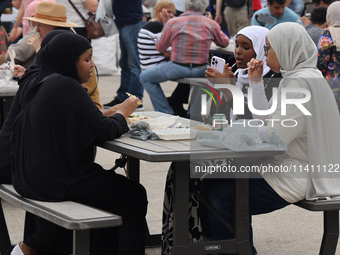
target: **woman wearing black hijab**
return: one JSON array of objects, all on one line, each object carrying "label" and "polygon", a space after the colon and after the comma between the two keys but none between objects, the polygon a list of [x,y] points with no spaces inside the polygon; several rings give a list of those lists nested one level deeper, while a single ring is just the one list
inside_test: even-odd
[{"label": "woman wearing black hijab", "polygon": [[[128,99],[122,103],[114,116],[107,118],[97,108],[81,85],[88,80],[91,75],[91,69],[94,65],[92,59],[92,48],[88,41],[79,35],[61,34],[52,39],[40,52],[38,58],[42,69],[36,81],[41,81],[49,75],[55,73],[60,74],[42,83],[36,94],[31,100],[21,111],[14,124],[11,140],[12,148],[12,178],[15,189],[22,196],[43,201],[63,201],[67,200],[84,203],[122,216],[124,224],[119,228],[108,228],[91,231],[91,254],[144,254],[144,228],[147,203],[145,190],[141,185],[111,171],[106,171],[100,166],[94,163],[94,145],[117,138],[128,130],[125,118],[133,112],[137,106],[138,99]],[[118,252],[113,246],[114,240],[118,240]]]},{"label": "woman wearing black hijab", "polygon": [[[17,92],[11,107],[10,111],[6,120],[5,121],[3,126],[0,131],[0,184],[11,184],[12,182],[11,174],[10,151],[10,136],[12,131],[11,128],[17,115],[18,115],[21,110],[21,106],[23,97],[28,90],[37,83],[37,78],[40,72],[40,65],[37,60],[26,72],[18,82],[19,88]],[[42,48],[52,39],[57,35],[63,33],[69,33],[73,34],[73,32],[65,30],[58,30],[51,31],[51,32],[47,34],[42,42],[41,47]]]}]

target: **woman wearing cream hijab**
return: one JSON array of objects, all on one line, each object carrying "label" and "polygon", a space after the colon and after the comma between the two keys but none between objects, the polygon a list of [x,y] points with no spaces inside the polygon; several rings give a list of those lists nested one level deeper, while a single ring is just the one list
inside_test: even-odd
[{"label": "woman wearing cream hijab", "polygon": [[[260,137],[264,140],[273,132],[278,133],[283,139],[288,147],[285,154],[271,158],[257,159],[256,164],[260,164],[273,167],[290,167],[297,170],[270,172],[262,173],[258,179],[249,179],[249,207],[251,215],[261,214],[280,209],[291,203],[297,202],[304,199],[316,199],[322,197],[334,197],[340,195],[340,179],[338,173],[334,173],[334,169],[340,162],[338,155],[340,148],[340,136],[339,131],[340,121],[338,112],[333,94],[321,73],[315,68],[317,60],[317,48],[302,26],[288,22],[277,25],[267,33],[265,49],[267,65],[275,72],[281,72],[283,77],[278,88],[277,108],[271,115],[262,117],[266,119],[278,120],[259,128]],[[232,180],[224,179],[215,185],[209,192],[208,200],[221,214],[232,225],[233,213],[233,193]],[[290,91],[300,89],[310,92],[310,99],[299,108],[292,104],[286,104],[286,115],[281,115],[281,96],[283,88]],[[232,234],[218,221],[214,215],[210,214],[208,219],[201,219],[208,221],[210,228],[207,232],[211,232],[211,237],[216,240],[232,238]],[[263,61],[252,59],[248,64],[249,68],[248,73],[251,83],[260,86],[263,82],[261,81]],[[286,98],[296,101],[304,99],[306,94],[295,92],[287,93]],[[285,123],[292,127],[281,126],[281,121],[286,119],[294,119],[296,125]],[[257,253],[253,245],[251,225],[250,226],[250,239],[253,254]],[[306,115],[300,110],[303,106],[311,115]],[[273,98],[267,104],[267,109],[271,109]],[[262,95],[257,95],[265,98],[264,90],[262,85]],[[254,98],[254,102],[259,101],[258,98]],[[329,170],[333,165],[333,172]],[[309,171],[299,169],[307,169],[308,166]]]},{"label": "woman wearing cream hijab", "polygon": [[317,67],[322,73],[328,82],[333,92],[340,112],[340,2],[337,1],[331,4],[327,9],[327,23],[329,27],[324,30],[321,35],[318,44],[318,58]]}]

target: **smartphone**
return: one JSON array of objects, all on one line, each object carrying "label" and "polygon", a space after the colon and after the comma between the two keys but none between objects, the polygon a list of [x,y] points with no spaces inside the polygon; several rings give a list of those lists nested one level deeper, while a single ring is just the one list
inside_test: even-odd
[{"label": "smartphone", "polygon": [[256,18],[259,23],[265,23],[273,26],[275,24],[276,20],[276,18],[272,17],[267,14],[260,13]]},{"label": "smartphone", "polygon": [[211,66],[210,64],[211,68],[212,68],[220,72],[221,73],[223,73],[224,72],[225,60],[222,58],[215,56],[214,55],[211,59]]}]

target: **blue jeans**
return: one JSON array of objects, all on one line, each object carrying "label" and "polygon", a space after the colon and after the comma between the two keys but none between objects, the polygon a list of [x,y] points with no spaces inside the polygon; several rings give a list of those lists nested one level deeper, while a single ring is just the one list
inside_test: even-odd
[{"label": "blue jeans", "polygon": [[143,87],[139,80],[140,73],[141,73],[139,56],[137,44],[138,34],[141,28],[146,22],[140,22],[135,24],[122,27],[119,30],[119,34],[121,54],[119,65],[121,68],[121,83],[119,88],[117,91],[117,96],[119,100],[123,101],[127,98],[126,91],[136,96],[141,99],[143,98]]},{"label": "blue jeans", "polygon": [[[221,215],[229,224],[233,225],[233,179],[206,179],[202,181],[200,189],[202,195]],[[257,215],[259,214],[268,213],[282,208],[290,204],[278,195],[262,177],[258,179],[249,179],[249,211],[250,215]],[[215,240],[232,239],[233,235],[217,218],[214,214],[209,211],[201,202],[200,205],[200,217],[204,236],[209,237]],[[251,222],[251,216],[250,217],[249,238],[253,254],[256,254],[256,250],[253,244],[253,236]]]},{"label": "blue jeans", "polygon": [[292,0],[289,6],[290,9],[294,11],[294,12],[300,16],[301,16],[302,13],[304,9],[304,2],[301,0]]},{"label": "blue jeans", "polygon": [[175,64],[172,60],[168,62],[164,63],[148,69],[142,72],[140,76],[140,81],[150,96],[153,107],[155,111],[162,112],[169,114],[174,114],[173,110],[169,104],[165,95],[159,83],[164,82],[169,80],[173,80],[181,78],[204,77],[204,73],[206,69],[206,65],[201,66],[192,68],[179,65]]}]

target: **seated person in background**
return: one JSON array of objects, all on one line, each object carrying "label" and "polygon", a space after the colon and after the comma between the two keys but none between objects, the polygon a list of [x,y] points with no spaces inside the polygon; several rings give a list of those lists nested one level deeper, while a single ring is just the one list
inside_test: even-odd
[{"label": "seated person in background", "polygon": [[[66,8],[64,5],[56,4],[54,0],[34,0],[27,8],[26,14],[32,13],[30,17],[24,18],[25,20],[29,20],[33,26],[32,31],[16,44],[9,48],[14,50],[16,54],[16,59],[22,60],[27,59],[24,65],[25,69],[16,67],[15,77],[19,77],[23,75],[24,71],[28,68],[27,65],[31,66],[32,61],[36,59],[36,54],[40,49],[41,42],[47,33],[56,29],[61,29],[70,30],[71,27],[76,27],[75,23],[64,21],[60,21],[60,19],[67,20],[66,15]],[[89,82],[83,85],[88,89],[88,93],[99,109],[102,109],[99,96],[99,91],[97,87],[97,82],[96,75],[92,75]],[[9,60],[9,54],[5,55]],[[95,74],[95,68],[91,71]]]},{"label": "seated person in background", "polygon": [[169,104],[159,83],[180,78],[199,77],[204,77],[204,72],[206,68],[209,55],[209,51],[212,40],[219,46],[225,47],[229,44],[229,39],[221,30],[218,24],[214,21],[209,19],[202,14],[206,9],[209,4],[209,0],[184,0],[186,11],[179,17],[169,20],[164,27],[161,36],[156,43],[156,49],[161,52],[166,51],[172,45],[171,61],[157,65],[142,72],[140,76],[140,80],[150,97],[154,110],[170,114],[175,114],[172,108]]},{"label": "seated person in background", "polygon": [[[145,24],[141,29],[138,35],[138,49],[140,61],[141,70],[143,71],[147,69],[162,63],[167,62],[170,57],[171,51],[171,47],[166,51],[162,52],[156,51],[156,40],[160,35],[162,31],[164,24],[168,21],[168,17],[173,19],[176,9],[174,3],[170,0],[160,0],[155,7],[155,17]],[[162,14],[163,8],[169,14],[164,17]]]},{"label": "seated person in background", "polygon": [[[170,0],[160,0],[155,7],[155,18],[152,19],[142,27],[138,35],[138,47],[141,69],[142,72],[147,69],[157,65],[163,63],[167,62],[170,58],[171,52],[171,46],[164,52],[160,52],[156,50],[156,40],[160,35],[165,23],[167,22],[169,18],[173,18],[176,11],[174,3]],[[190,84],[183,84],[179,83],[173,93],[172,96],[167,98],[169,103],[173,110],[175,114],[186,118],[186,111],[183,107],[183,104],[188,102],[188,98],[190,90]],[[164,8],[167,13],[161,14]]]},{"label": "seated person in background", "polygon": [[336,1],[330,5],[327,9],[327,23],[329,27],[323,30],[321,35],[317,46],[318,50],[318,56],[317,67],[322,73],[325,78],[333,91],[340,113],[340,14],[340,2]]},{"label": "seated person in background", "polygon": [[[58,74],[41,84],[38,91],[18,115],[14,124],[11,138],[12,154],[12,175],[13,185],[17,192],[23,196],[41,201],[75,201],[101,209],[122,216],[124,224],[118,228],[97,229],[91,232],[91,241],[90,246],[91,254],[122,254],[137,255],[144,254],[145,246],[145,217],[147,209],[146,191],[142,185],[112,171],[106,171],[99,165],[94,163],[94,152],[95,146],[105,141],[117,138],[129,130],[125,119],[138,107],[139,99],[128,99],[121,104],[114,116],[108,118],[103,115],[91,100],[81,85],[87,82],[91,75],[91,69],[94,65],[92,58],[92,48],[87,39],[82,36],[74,34],[60,34],[54,38],[39,52],[38,59],[41,66],[41,70],[37,79],[39,81],[54,73]],[[17,245],[16,249],[26,249],[36,238],[30,238],[31,243],[25,242]]]},{"label": "seated person in background", "polygon": [[316,45],[318,45],[318,42],[324,28],[328,26],[326,21],[327,7],[324,6],[320,6],[313,9],[311,13],[311,19],[310,19],[306,17],[301,17],[300,20],[302,20],[304,24],[304,26],[307,32],[310,36]]},{"label": "seated person in background", "polygon": [[[316,47],[304,28],[299,24],[287,22],[275,27],[267,33],[265,51],[267,65],[275,72],[281,72],[283,76],[278,89],[278,95],[285,89],[289,90],[304,89],[310,92],[311,99],[302,105],[312,115],[306,115],[294,104],[284,105],[280,96],[277,99],[277,107],[271,115],[262,115],[261,119],[265,121],[267,119],[277,120],[274,125],[270,124],[258,128],[258,134],[263,141],[274,132],[280,135],[287,145],[286,153],[275,157],[259,158],[252,160],[253,164],[275,168],[296,166],[310,169],[319,165],[329,165],[339,164],[340,136],[339,129],[340,123],[339,114],[333,94],[321,73],[315,68],[318,54]],[[268,171],[249,178],[249,212],[251,216],[267,213],[280,209],[290,204],[306,199],[316,199],[322,197],[332,197],[340,195],[340,179],[338,173],[310,171],[306,173],[285,171]],[[233,179],[217,179],[203,180],[201,187],[201,194],[221,215],[229,224],[233,225]],[[202,217],[203,234],[215,240],[232,239],[234,234],[224,226],[210,210],[207,217]],[[257,86],[262,86],[262,93],[253,96],[254,108],[258,109],[254,102],[262,102],[261,98],[266,101],[267,105],[266,109],[270,109],[275,100],[267,101],[264,91],[264,84],[260,82],[262,74],[262,61],[253,59],[248,65],[248,73],[250,82]],[[305,98],[305,93],[291,92],[286,94],[288,99],[298,101]],[[253,255],[257,253],[253,243],[251,217],[248,222],[249,230],[249,237]],[[280,122],[285,119],[294,119],[297,124],[293,127],[283,126]],[[283,104],[286,108],[286,115],[281,114]]]},{"label": "seated person in background", "polygon": [[262,14],[268,15],[276,19],[275,23],[272,25],[267,23],[263,26],[269,29],[270,29],[278,24],[285,22],[295,22],[299,20],[299,15],[298,15],[293,11],[285,6],[286,2],[286,0],[268,0],[267,3],[267,7],[260,10],[254,13],[252,20],[252,25],[254,25],[261,26],[260,22],[257,20],[259,15]]},{"label": "seated person in background", "polygon": [[[36,31],[35,23],[31,25],[31,31],[15,44],[13,44],[7,49],[9,50],[13,50],[15,53],[15,63],[19,65],[21,65],[26,69],[28,69],[36,60],[36,52],[34,48],[29,45],[29,41],[32,35],[39,36],[39,32]],[[35,13],[38,3],[43,2],[47,2],[56,3],[55,0],[34,0],[34,1],[30,3],[26,9],[26,14],[30,16],[28,17],[33,17]],[[64,27],[67,22],[55,21],[57,22],[59,27]],[[10,58],[8,52],[6,55],[6,58],[9,62]],[[65,27],[67,27],[71,24],[67,24],[67,26]],[[56,15],[58,14],[52,14],[54,15],[52,16]]]}]

